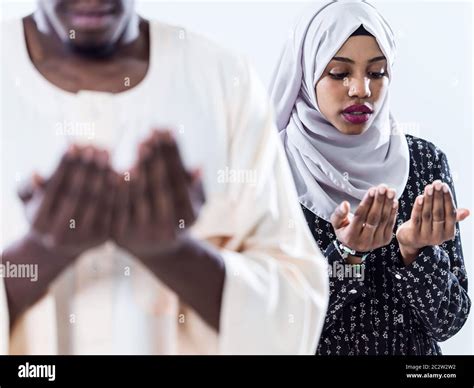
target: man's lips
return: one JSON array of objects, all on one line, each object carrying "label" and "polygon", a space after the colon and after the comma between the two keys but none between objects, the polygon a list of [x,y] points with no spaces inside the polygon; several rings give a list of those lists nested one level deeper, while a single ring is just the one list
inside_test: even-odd
[{"label": "man's lips", "polygon": [[65,8],[66,12],[71,13],[97,14],[102,14],[111,13],[115,12],[115,11],[117,7],[112,3],[107,3],[105,4],[92,5],[82,4],[73,6],[66,9]]},{"label": "man's lips", "polygon": [[73,26],[80,29],[97,29],[102,28],[111,23],[114,17],[114,13],[102,13],[104,14],[96,13],[73,13],[69,16]]},{"label": "man's lips", "polygon": [[66,11],[66,14],[70,19],[74,27],[78,28],[87,29],[96,29],[104,27],[111,22],[115,14],[115,9],[111,6],[104,6],[102,7],[80,7],[71,9]]}]

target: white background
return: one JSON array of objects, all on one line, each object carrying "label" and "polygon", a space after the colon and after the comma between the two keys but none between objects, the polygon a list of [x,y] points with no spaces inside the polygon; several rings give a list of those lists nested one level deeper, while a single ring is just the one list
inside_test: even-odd
[{"label": "white background", "polygon": [[[406,126],[408,132],[431,141],[440,147],[447,155],[454,175],[459,206],[473,209],[474,167],[472,152],[474,146],[473,125],[473,61],[472,32],[473,2],[372,1],[389,21],[397,36],[398,56],[391,88],[392,110],[398,120]],[[222,45],[244,54],[252,61],[266,86],[268,83],[283,45],[296,16],[307,6],[307,2],[244,1],[236,2],[225,1],[207,2],[198,1],[184,2],[179,1],[167,2],[152,0],[137,0],[138,11],[146,18],[155,19],[182,26],[208,36]],[[474,311],[462,330],[451,339],[441,344],[444,354],[474,354]],[[461,225],[465,261],[472,288],[474,284],[473,215]],[[2,18],[19,17],[32,11],[35,6],[35,0],[0,0]],[[471,300],[474,294],[470,292]]]}]

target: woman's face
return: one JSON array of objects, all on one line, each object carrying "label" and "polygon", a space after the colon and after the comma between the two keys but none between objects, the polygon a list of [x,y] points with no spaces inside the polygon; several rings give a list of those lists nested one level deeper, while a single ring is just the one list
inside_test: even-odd
[{"label": "woman's face", "polygon": [[380,108],[387,92],[389,83],[387,68],[387,62],[374,37],[368,36],[354,36],[349,38],[329,63],[316,85],[316,97],[320,111],[330,123],[342,133],[350,135],[360,134],[370,127],[375,115]]}]

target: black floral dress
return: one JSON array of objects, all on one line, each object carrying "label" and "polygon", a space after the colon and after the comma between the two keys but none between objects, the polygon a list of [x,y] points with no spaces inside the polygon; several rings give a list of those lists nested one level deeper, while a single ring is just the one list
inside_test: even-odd
[{"label": "black floral dress", "polygon": [[[323,330],[316,353],[320,355],[351,355],[442,354],[436,341],[444,341],[458,332],[466,320],[470,309],[470,300],[467,293],[467,279],[462,252],[459,225],[456,225],[456,237],[438,246],[426,246],[413,263],[406,267],[402,263],[395,234],[390,244],[372,252],[362,267],[347,266],[333,243],[335,236],[332,225],[303,207],[304,214],[316,241],[328,261],[330,277],[330,300]],[[407,136],[410,153],[410,169],[409,178],[403,194],[399,200],[399,210],[397,225],[409,220],[415,198],[423,192],[426,185],[438,179],[449,184],[454,195],[453,182],[445,154],[430,142],[411,136]]]}]

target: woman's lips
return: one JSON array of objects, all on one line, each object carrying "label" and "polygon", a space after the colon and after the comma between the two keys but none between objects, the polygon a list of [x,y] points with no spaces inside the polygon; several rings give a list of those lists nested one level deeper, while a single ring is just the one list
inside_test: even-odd
[{"label": "woman's lips", "polygon": [[353,113],[344,113],[343,111],[342,115],[345,120],[352,124],[359,124],[367,122],[369,120],[371,113],[359,113],[361,114]]},{"label": "woman's lips", "polygon": [[369,106],[365,105],[356,104],[348,107],[342,112],[342,115],[345,120],[352,124],[359,124],[364,123],[368,121],[373,111]]}]

